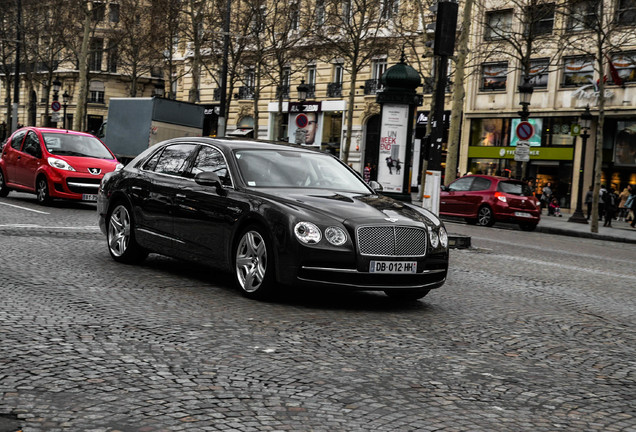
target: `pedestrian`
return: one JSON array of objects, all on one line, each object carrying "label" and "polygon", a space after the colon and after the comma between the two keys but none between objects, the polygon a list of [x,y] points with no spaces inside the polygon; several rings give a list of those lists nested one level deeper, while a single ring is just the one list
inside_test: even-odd
[{"label": "pedestrian", "polygon": [[363,178],[366,183],[369,183],[371,176],[371,166],[370,162],[367,162],[367,163],[363,170]]},{"label": "pedestrian", "polygon": [[631,194],[631,187],[629,184],[619,195],[619,209],[617,221],[626,220],[628,209],[625,205],[628,198]]},{"label": "pedestrian", "polygon": [[631,194],[628,198],[626,202],[626,206],[629,210],[629,214],[628,217],[631,221],[630,225],[632,228],[636,228],[636,185],[631,185]]},{"label": "pedestrian", "polygon": [[591,215],[593,200],[593,186],[590,186],[585,196],[585,203],[587,207],[587,220],[589,220]]},{"label": "pedestrian", "polygon": [[543,186],[540,200],[541,202],[541,209],[542,209],[547,206],[548,210],[548,215],[550,215],[549,208],[549,203],[551,202],[552,198],[552,194],[551,183],[547,182],[545,186]]},{"label": "pedestrian", "polygon": [[605,191],[603,198],[604,204],[605,216],[604,227],[611,227],[611,223],[615,216],[618,205],[618,197],[615,192],[614,188],[610,187],[610,189]]},{"label": "pedestrian", "polygon": [[599,221],[603,220],[603,218],[605,214],[605,203],[604,198],[607,191],[605,184],[602,184],[599,192],[598,207],[599,217]]},{"label": "pedestrian", "polygon": [[562,217],[561,211],[560,208],[558,201],[556,197],[553,197],[549,205],[548,210],[548,215]]}]

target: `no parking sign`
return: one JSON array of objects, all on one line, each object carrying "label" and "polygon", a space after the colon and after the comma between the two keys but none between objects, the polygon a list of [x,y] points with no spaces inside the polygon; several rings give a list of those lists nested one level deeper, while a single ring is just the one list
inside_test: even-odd
[{"label": "no parking sign", "polygon": [[526,121],[521,121],[518,125],[516,129],[516,134],[519,140],[526,141],[530,139],[534,134],[534,126],[530,123]]}]

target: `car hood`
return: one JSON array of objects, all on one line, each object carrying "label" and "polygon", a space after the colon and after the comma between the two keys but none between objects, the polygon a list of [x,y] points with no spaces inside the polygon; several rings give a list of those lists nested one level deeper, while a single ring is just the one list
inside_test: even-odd
[{"label": "car hood", "polygon": [[70,156],[63,156],[53,155],[51,156],[65,161],[70,165],[78,172],[83,173],[90,173],[89,169],[100,169],[99,174],[102,174],[113,171],[119,162],[115,159],[102,159],[86,157]]},{"label": "car hood", "polygon": [[404,202],[380,195],[364,194],[311,189],[267,189],[261,191],[264,195],[268,195],[280,203],[294,208],[302,212],[315,213],[338,220],[342,223],[352,222],[356,224],[375,223],[391,223],[407,225],[422,223],[436,225],[441,223],[435,215],[425,210]]}]

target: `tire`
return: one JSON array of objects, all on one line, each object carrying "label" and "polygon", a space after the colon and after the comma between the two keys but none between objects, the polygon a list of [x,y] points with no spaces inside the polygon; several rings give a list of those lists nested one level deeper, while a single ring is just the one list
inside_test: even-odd
[{"label": "tire", "polygon": [[50,204],[51,200],[49,192],[47,177],[41,176],[36,179],[36,196],[37,202],[41,205],[46,205]]},{"label": "tire", "polygon": [[488,226],[488,227],[492,226],[495,222],[494,216],[492,210],[489,206],[483,205],[485,206],[480,207],[478,213],[477,224],[481,226]]},{"label": "tire", "polygon": [[123,203],[116,203],[108,213],[106,219],[107,241],[109,252],[112,258],[116,261],[128,264],[134,264],[143,261],[149,253],[139,246],[136,241],[134,235],[132,215],[129,206]]},{"label": "tire", "polygon": [[2,169],[0,169],[0,197],[5,197],[9,194],[10,190],[7,186],[6,183],[4,175],[2,171]]},{"label": "tire", "polygon": [[413,301],[418,300],[426,296],[430,291],[430,289],[398,289],[394,290],[388,290],[384,291],[387,296],[393,299],[400,300],[409,301]]},{"label": "tire", "polygon": [[535,230],[537,226],[537,224],[527,223],[522,223],[521,222],[520,227],[521,230],[530,232]]},{"label": "tire", "polygon": [[238,286],[246,297],[256,299],[263,299],[268,297],[274,292],[274,270],[273,251],[269,237],[262,228],[255,225],[250,225],[239,236],[234,249],[234,274],[236,282]]}]

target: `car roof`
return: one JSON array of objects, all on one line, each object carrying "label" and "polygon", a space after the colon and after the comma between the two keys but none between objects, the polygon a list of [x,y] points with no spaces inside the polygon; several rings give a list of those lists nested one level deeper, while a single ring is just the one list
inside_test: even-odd
[{"label": "car roof", "polygon": [[64,129],[53,128],[43,127],[38,127],[28,126],[20,129],[21,130],[33,130],[37,131],[41,133],[49,133],[68,134],[77,135],[90,136],[94,136],[90,134],[85,132],[83,132]]},{"label": "car roof", "polygon": [[204,137],[183,137],[170,140],[168,142],[194,142],[211,144],[223,147],[229,150],[246,150],[250,149],[273,150],[288,150],[313,152],[320,152],[316,148],[297,145],[295,144],[280,142],[265,141],[253,139],[243,139]]}]

